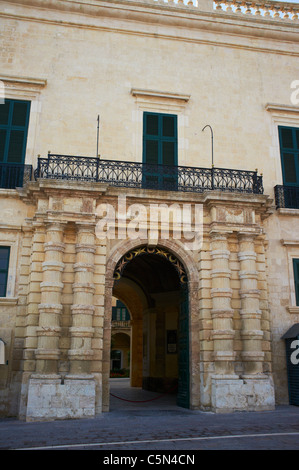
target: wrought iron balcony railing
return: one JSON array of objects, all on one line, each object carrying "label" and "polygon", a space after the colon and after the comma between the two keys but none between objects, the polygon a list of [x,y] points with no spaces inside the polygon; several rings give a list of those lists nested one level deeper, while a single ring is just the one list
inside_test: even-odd
[{"label": "wrought iron balcony railing", "polygon": [[130,328],[131,326],[131,321],[130,321],[112,320],[111,323],[111,327],[114,328]]},{"label": "wrought iron balcony railing", "polygon": [[290,186],[276,185],[274,189],[275,197],[276,208],[284,208],[299,209],[299,186]]},{"label": "wrought iron balcony railing", "polygon": [[113,186],[152,189],[159,190],[193,192],[202,192],[206,190],[218,190],[259,194],[263,194],[263,187],[262,176],[258,176],[257,171],[251,171],[217,168],[202,168],[175,166],[157,165],[133,162],[101,160],[96,158],[48,154],[48,158],[39,158],[37,167],[34,173],[36,179],[41,178],[101,182]]},{"label": "wrought iron balcony railing", "polygon": [[22,187],[26,183],[32,179],[32,175],[33,171],[31,165],[27,165],[14,163],[0,163],[0,188],[10,189],[14,189],[18,187]]}]

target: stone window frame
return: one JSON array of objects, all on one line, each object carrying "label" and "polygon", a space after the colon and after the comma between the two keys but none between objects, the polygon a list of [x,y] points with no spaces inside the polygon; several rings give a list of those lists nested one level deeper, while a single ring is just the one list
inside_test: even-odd
[{"label": "stone window frame", "polygon": [[[266,111],[270,112],[271,120],[271,134],[272,142],[271,157],[274,161],[276,177],[276,184],[283,184],[283,177],[281,159],[281,155],[279,137],[279,132],[278,127],[280,126],[299,127],[299,107],[297,106],[286,105],[271,103],[267,103],[265,107]],[[279,209],[279,212],[284,211],[284,209]],[[292,210],[298,211],[299,215],[299,210],[295,209]]]},{"label": "stone window frame", "polygon": [[288,275],[289,273],[289,305],[286,309],[292,314],[299,314],[299,307],[296,303],[295,284],[293,264],[293,259],[299,259],[299,240],[286,240],[281,240],[282,245],[286,247],[287,251]]},{"label": "stone window frame", "polygon": [[21,77],[6,75],[0,75],[1,91],[1,98],[30,101],[31,102],[29,120],[25,157],[24,164],[29,164],[34,165],[37,157],[36,146],[38,131],[39,120],[41,112],[41,101],[40,97],[41,91],[47,86],[47,80],[43,79],[26,77]]},{"label": "stone window frame", "polygon": [[10,253],[8,271],[6,297],[0,297],[0,304],[12,304],[17,302],[16,291],[17,269],[18,256],[20,240],[19,234],[8,232],[10,231],[4,232],[4,230],[1,234],[0,242],[0,246],[10,247]]},{"label": "stone window frame", "polygon": [[[265,109],[270,113],[271,117],[272,152],[270,157],[274,158],[274,162],[276,171],[276,184],[283,184],[283,175],[282,171],[280,147],[278,126],[282,126],[299,127],[299,107],[297,106],[273,103],[267,103]],[[299,258],[299,240],[293,240],[281,240],[282,245],[286,247],[287,251],[288,276],[289,278],[289,305],[287,309],[290,314],[299,314],[299,308],[296,304],[294,275],[293,268],[293,258]],[[280,208],[277,212],[281,215],[298,216],[299,214],[299,209]]]},{"label": "stone window frame", "polygon": [[150,112],[166,114],[168,113],[177,115],[177,143],[178,147],[177,156],[179,166],[183,166],[187,164],[187,151],[188,143],[185,137],[185,130],[188,125],[188,115],[186,111],[191,95],[180,93],[160,91],[146,89],[132,88],[131,90],[131,94],[135,99],[135,108],[133,112],[133,120],[136,124],[136,130],[133,136],[133,144],[135,151],[135,161],[142,161],[143,149],[143,112]]}]

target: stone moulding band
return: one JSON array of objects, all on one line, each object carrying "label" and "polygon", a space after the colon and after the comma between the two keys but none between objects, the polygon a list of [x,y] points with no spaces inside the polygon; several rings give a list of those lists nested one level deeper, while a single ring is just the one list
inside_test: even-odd
[{"label": "stone moulding band", "polygon": [[232,318],[234,314],[234,309],[212,309],[211,312],[212,318]]},{"label": "stone moulding band", "polygon": [[95,285],[92,283],[74,283],[72,287],[73,288],[73,292],[77,292],[82,293],[82,292],[89,293],[94,293],[95,289]]},{"label": "stone moulding band", "polygon": [[[234,361],[236,357],[236,352],[234,351],[214,351],[213,354],[213,359],[219,361]],[[216,378],[221,377],[221,374],[220,374],[216,376],[214,377]]]},{"label": "stone moulding band", "polygon": [[227,269],[213,269],[211,272],[211,278],[231,278],[231,270]]},{"label": "stone moulding band", "polygon": [[40,285],[41,291],[46,292],[53,292],[57,291],[58,292],[62,290],[64,286],[64,284],[59,282],[41,282]]},{"label": "stone moulding band", "polygon": [[226,297],[231,298],[233,293],[233,290],[230,288],[212,288],[211,291],[211,297]]},{"label": "stone moulding band", "polygon": [[82,358],[86,358],[91,357],[94,355],[94,351],[93,350],[81,349],[72,349],[68,351],[68,356],[73,358],[74,359],[78,358],[77,359],[81,360]]},{"label": "stone moulding band", "polygon": [[36,359],[43,359],[48,360],[52,359],[53,360],[57,360],[60,358],[61,352],[60,350],[50,349],[46,349],[40,348],[35,350],[35,355]]},{"label": "stone moulding band", "polygon": [[75,304],[71,306],[72,315],[73,314],[84,314],[84,315],[88,314],[93,315],[95,311],[95,307],[94,305],[84,304]]},{"label": "stone moulding band", "polygon": [[92,264],[88,263],[77,262],[79,263],[75,263],[73,267],[75,272],[94,272],[95,268],[96,267]]},{"label": "stone moulding band", "polygon": [[[213,339],[232,339],[235,337],[235,333],[237,333],[233,330],[227,329],[225,330],[213,330],[211,335]],[[230,352],[229,352],[230,354],[232,353]]]},{"label": "stone moulding band", "polygon": [[[211,254],[212,259],[229,259],[230,253],[228,250],[213,250],[212,249]],[[219,240],[218,238],[214,240],[217,242]]]},{"label": "stone moulding band", "polygon": [[55,336],[60,335],[61,331],[61,327],[42,326],[41,326],[36,329],[37,336]]},{"label": "stone moulding band", "polygon": [[85,253],[90,253],[94,254],[96,251],[96,247],[92,245],[86,244],[76,244],[75,247],[76,253],[82,252]]},{"label": "stone moulding band", "polygon": [[49,313],[58,314],[62,312],[63,308],[62,304],[46,303],[40,303],[42,304],[38,304],[39,313],[40,312],[44,312]]},{"label": "stone moulding band", "polygon": [[264,359],[264,352],[258,351],[242,351],[241,354],[241,356],[244,360],[249,361],[260,361]]},{"label": "stone moulding band", "polygon": [[44,251],[53,251],[64,252],[65,248],[65,244],[60,242],[48,242],[44,244]]},{"label": "stone moulding band", "polygon": [[94,328],[92,327],[87,327],[83,326],[85,327],[70,327],[70,332],[73,338],[74,337],[80,337],[78,338],[85,337],[93,337],[94,333]]},{"label": "stone moulding band", "polygon": [[61,273],[64,269],[64,264],[63,262],[55,261],[46,261],[42,263],[42,270],[45,271],[61,271]]}]

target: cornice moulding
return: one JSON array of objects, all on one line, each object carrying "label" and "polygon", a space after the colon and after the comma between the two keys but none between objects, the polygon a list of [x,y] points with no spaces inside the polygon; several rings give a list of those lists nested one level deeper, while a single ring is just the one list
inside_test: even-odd
[{"label": "cornice moulding", "polygon": [[189,101],[190,97],[190,95],[183,94],[179,93],[172,93],[160,91],[149,90],[133,88],[131,90],[131,94],[134,96],[138,97],[155,98],[159,98],[163,99],[174,100]]},{"label": "cornice moulding", "polygon": [[[297,21],[268,18],[251,15],[239,14],[215,10],[208,7],[213,3],[209,0],[203,1],[199,7],[151,1],[125,0],[98,1],[90,0],[7,0],[2,3],[7,6],[3,6],[0,16],[61,25],[96,29],[148,36],[152,35],[194,42],[205,42],[227,46],[286,53],[290,55],[299,55],[299,50],[289,49],[289,42],[294,44],[299,43],[298,29],[299,25]],[[264,45],[267,39],[288,43],[281,50],[277,43],[274,48]],[[198,32],[210,33],[214,39],[206,39],[195,37]],[[246,41],[252,37],[260,39],[263,43],[253,46]],[[218,38],[217,42],[214,36],[216,32],[231,38],[224,41]],[[109,18],[119,21],[119,24],[113,23],[101,22],[101,19]],[[160,26],[168,26],[170,31],[160,31],[155,29]],[[183,29],[187,31],[194,30],[195,34],[184,33]],[[241,43],[240,38],[244,39]]]},{"label": "cornice moulding", "polygon": [[267,103],[265,107],[266,110],[270,112],[280,112],[295,113],[299,113],[299,106],[286,105],[271,103]]},{"label": "cornice moulding", "polygon": [[21,77],[1,74],[0,76],[0,80],[5,83],[8,84],[13,84],[15,83],[25,85],[32,87],[38,87],[42,88],[46,86],[47,84],[47,80],[45,79],[34,78],[26,77]]},{"label": "cornice moulding", "polygon": [[281,239],[281,241],[282,245],[287,246],[298,246],[299,244],[299,240],[289,240]]}]

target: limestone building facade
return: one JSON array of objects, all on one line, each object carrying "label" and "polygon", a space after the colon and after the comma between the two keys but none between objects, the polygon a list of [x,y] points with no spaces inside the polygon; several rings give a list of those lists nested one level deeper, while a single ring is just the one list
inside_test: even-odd
[{"label": "limestone building facade", "polygon": [[3,0],[0,9],[1,32],[0,177],[0,414],[30,421],[51,419],[90,417],[109,410],[109,388],[112,297],[124,303],[130,313],[130,385],[158,391],[177,387],[178,406],[218,412],[269,410],[280,404],[289,404],[288,381],[284,333],[299,320],[299,4],[273,1],[255,3],[236,0],[110,0]]}]

